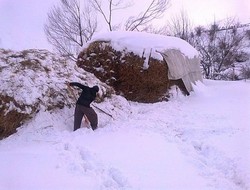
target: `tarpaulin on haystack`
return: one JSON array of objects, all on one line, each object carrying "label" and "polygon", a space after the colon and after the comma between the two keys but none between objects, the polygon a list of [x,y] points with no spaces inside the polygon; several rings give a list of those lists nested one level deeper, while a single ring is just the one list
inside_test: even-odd
[{"label": "tarpaulin on haystack", "polygon": [[183,82],[188,92],[190,92],[193,90],[192,83],[195,84],[196,81],[202,81],[202,78],[200,66],[200,59],[197,57],[189,58],[183,54],[180,50],[172,49],[170,49],[163,52],[160,52],[168,66],[168,78],[171,80],[175,80],[182,79]]}]

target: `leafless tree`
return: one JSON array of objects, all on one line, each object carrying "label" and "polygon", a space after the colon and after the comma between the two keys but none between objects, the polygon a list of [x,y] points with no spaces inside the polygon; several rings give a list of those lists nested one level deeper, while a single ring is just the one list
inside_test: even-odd
[{"label": "leafless tree", "polygon": [[90,40],[95,32],[97,32],[98,25],[103,22],[96,22],[99,15],[104,19],[104,23],[107,24],[110,31],[114,30],[118,30],[120,28],[124,28],[131,31],[135,30],[139,31],[146,30],[150,27],[150,22],[161,17],[170,4],[170,0],[152,0],[150,4],[145,11],[141,13],[137,16],[128,18],[127,22],[115,24],[113,21],[116,12],[123,10],[132,6],[132,3],[125,0],[107,0],[103,3],[102,0],[90,0],[85,3],[84,9],[82,12],[82,8],[80,5],[80,0],[61,0],[60,6],[54,6],[48,14],[48,20],[44,27],[46,36],[48,40],[55,48],[59,53],[70,57],[75,60],[78,54],[80,49],[86,42]]},{"label": "leafless tree", "polygon": [[129,17],[125,24],[125,30],[130,31],[141,31],[145,30],[145,27],[153,21],[153,20],[161,18],[165,12],[168,7],[169,9],[170,4],[170,0],[152,0],[151,2],[144,12],[142,12],[138,15]]},{"label": "leafless tree", "polygon": [[188,16],[188,15],[185,10],[181,10],[180,13],[172,17],[168,23],[168,29],[170,33],[170,35],[178,37],[189,42],[193,41],[192,40],[192,37],[193,25],[191,22],[191,21]]},{"label": "leafless tree", "polygon": [[201,27],[196,28],[196,32],[194,45],[199,52],[201,56],[201,64],[206,78],[215,79],[220,79],[221,73],[222,71],[227,69],[233,67],[236,60],[240,55],[244,46],[245,33],[238,29],[239,24],[234,22],[234,20],[226,20],[222,25],[215,23],[212,24],[209,29],[205,29]]},{"label": "leafless tree", "polygon": [[[166,10],[169,6],[170,4],[170,0],[152,0],[149,5],[144,12],[139,13],[137,16],[130,16],[127,20],[124,25],[125,30],[129,31],[133,31],[135,30],[139,31],[146,30],[148,24],[153,20],[161,18]],[[125,1],[123,0],[108,0],[108,8],[104,6],[106,5],[100,0],[91,0],[93,6],[102,16],[107,24],[110,31],[116,30],[118,28],[122,27],[120,22],[117,26],[113,22],[113,20],[114,12],[120,10],[128,8],[132,6],[132,2],[125,3]]]},{"label": "leafless tree", "polygon": [[96,11],[99,12],[104,20],[104,22],[108,25],[109,31],[112,31],[117,29],[115,28],[119,28],[120,23],[118,24],[114,24],[113,22],[113,18],[114,12],[131,7],[132,6],[132,2],[127,2],[124,0],[108,0],[103,3],[102,0],[90,0],[89,2]]},{"label": "leafless tree", "polygon": [[87,41],[91,39],[93,34],[96,32],[97,26],[97,22],[96,17],[93,13],[90,7],[85,5],[83,12],[81,9],[80,2],[77,0],[61,0],[60,6],[54,6],[48,14],[48,21],[44,27],[45,33],[49,42],[54,46],[57,51],[61,54],[68,56],[74,60],[76,60],[76,56],[78,55],[80,49]]}]

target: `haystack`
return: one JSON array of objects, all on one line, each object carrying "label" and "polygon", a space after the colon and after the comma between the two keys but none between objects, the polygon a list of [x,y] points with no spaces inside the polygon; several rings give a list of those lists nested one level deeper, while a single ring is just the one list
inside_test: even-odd
[{"label": "haystack", "polygon": [[65,107],[70,107],[75,105],[75,99],[69,91],[68,93],[66,82],[76,81],[88,85],[99,85],[101,95],[98,100],[101,101],[105,96],[109,96],[112,92],[112,89],[107,87],[97,79],[94,75],[76,67],[74,62],[70,61],[63,57],[51,53],[45,50],[27,50],[15,52],[15,51],[0,49],[0,83],[1,81],[0,90],[0,140],[16,132],[17,128],[35,116],[39,111],[52,111],[57,109],[61,109]]},{"label": "haystack", "polygon": [[145,58],[137,55],[132,52],[123,52],[115,50],[111,45],[110,42],[97,41],[90,44],[88,48],[81,53],[78,58],[77,65],[82,68],[89,72],[94,73],[97,78],[111,86],[119,93],[124,95],[127,99],[135,101],[144,102],[153,102],[158,101],[166,97],[166,89],[168,89],[170,85],[167,75],[168,71],[166,64],[161,61],[151,58],[149,60],[150,69],[144,69],[143,66]]},{"label": "haystack", "polygon": [[[2,139],[4,137],[6,137],[16,132],[16,128],[20,127],[21,124],[31,118],[31,117],[35,110],[36,105],[32,106],[28,106],[31,111],[29,114],[26,112],[27,106],[18,104],[13,97],[5,96],[4,96],[0,94],[0,139]],[[14,107],[17,109],[12,109],[12,107]]]},{"label": "haystack", "polygon": [[[115,89],[117,93],[122,95],[129,100],[148,103],[159,102],[157,101],[167,100],[169,96],[169,89],[174,85],[178,86],[186,96],[193,90],[191,83],[197,80],[201,80],[201,73],[199,69],[199,65],[198,52],[190,45],[186,42],[177,38],[151,34],[135,32],[109,32],[96,37],[93,41],[89,43],[83,51],[79,54],[78,58],[77,65],[89,72],[93,73],[97,78],[111,86]],[[192,77],[194,72],[198,76]],[[180,69],[180,73],[175,71]],[[191,58],[187,57],[191,54]],[[175,75],[177,72],[178,76]]]}]

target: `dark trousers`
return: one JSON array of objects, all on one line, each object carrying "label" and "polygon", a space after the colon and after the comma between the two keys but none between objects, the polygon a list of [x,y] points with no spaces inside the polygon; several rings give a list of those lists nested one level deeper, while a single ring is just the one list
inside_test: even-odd
[{"label": "dark trousers", "polygon": [[80,128],[81,126],[82,119],[84,115],[86,115],[90,123],[92,129],[95,130],[97,128],[98,122],[97,114],[96,113],[93,109],[93,108],[86,107],[81,105],[77,104],[75,109],[74,120],[74,131]]}]

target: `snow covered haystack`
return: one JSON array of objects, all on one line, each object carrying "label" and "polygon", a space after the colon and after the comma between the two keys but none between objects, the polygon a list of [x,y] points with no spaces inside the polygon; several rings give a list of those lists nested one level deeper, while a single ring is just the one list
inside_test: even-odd
[{"label": "snow covered haystack", "polygon": [[65,82],[76,81],[89,86],[98,85],[101,89],[99,101],[106,96],[108,96],[113,93],[111,88],[101,82],[93,75],[77,67],[74,62],[69,61],[65,58],[57,56],[45,50],[26,50],[18,52],[8,50],[0,49],[0,78],[1,82],[0,89],[0,139],[1,139],[15,132],[17,127],[18,127],[25,121],[34,116],[34,114],[42,110],[51,110],[60,109],[64,107],[73,105],[75,101],[73,95],[69,93]]},{"label": "snow covered haystack", "polygon": [[171,86],[176,85],[181,89],[183,93],[188,95],[193,89],[191,84],[198,80],[202,80],[202,77],[200,69],[200,61],[198,57],[198,52],[189,44],[185,41],[178,38],[140,32],[108,32],[95,37],[78,56],[77,65],[89,72],[94,73],[97,78],[113,87],[119,93],[123,95],[129,100],[148,103],[161,101],[168,98],[169,94],[169,90]]}]

